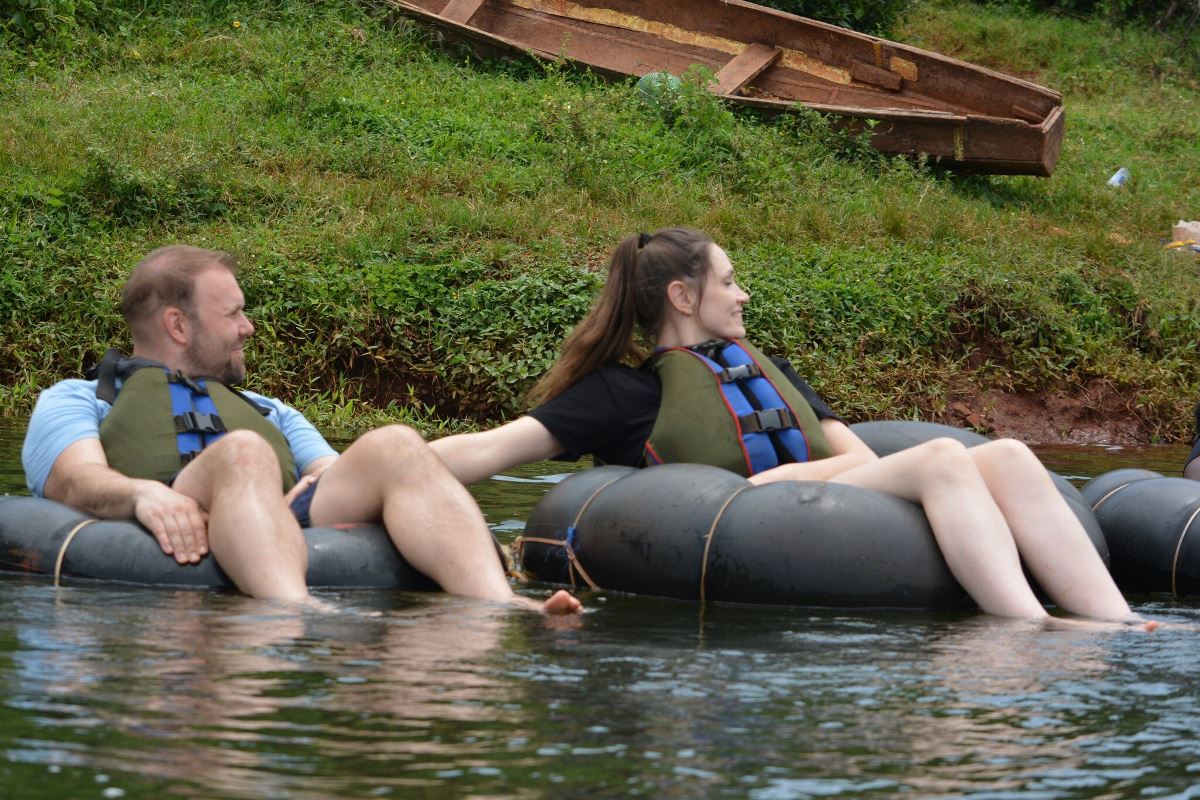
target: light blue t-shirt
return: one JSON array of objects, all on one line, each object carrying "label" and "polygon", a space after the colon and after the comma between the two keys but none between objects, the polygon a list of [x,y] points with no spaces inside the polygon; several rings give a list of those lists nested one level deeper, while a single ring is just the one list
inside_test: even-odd
[{"label": "light blue t-shirt", "polygon": [[[54,463],[66,448],[78,441],[89,438],[100,439],[99,426],[113,406],[96,397],[96,381],[70,379],[59,382],[41,393],[30,421],[22,449],[22,460],[31,494],[40,497],[44,495],[44,488]],[[271,410],[266,418],[284,434],[298,468],[302,473],[314,460],[337,454],[316,429],[301,413],[278,400],[250,392],[243,392],[247,397]]]}]

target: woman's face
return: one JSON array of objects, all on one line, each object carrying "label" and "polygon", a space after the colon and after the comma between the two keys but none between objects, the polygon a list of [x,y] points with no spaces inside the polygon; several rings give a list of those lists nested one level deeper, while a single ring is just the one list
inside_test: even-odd
[{"label": "woman's face", "polygon": [[697,310],[697,321],[707,338],[735,339],[745,337],[746,333],[742,317],[743,306],[749,301],[749,295],[739,287],[734,278],[733,266],[725,252],[714,243],[709,250],[710,265]]}]

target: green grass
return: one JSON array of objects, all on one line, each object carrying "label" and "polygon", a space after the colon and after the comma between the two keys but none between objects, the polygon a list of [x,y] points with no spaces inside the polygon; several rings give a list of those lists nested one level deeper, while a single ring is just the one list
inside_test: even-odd
[{"label": "green grass", "polygon": [[[170,12],[130,14],[103,32],[81,27],[64,40],[0,50],[0,412],[25,414],[39,389],[125,338],[114,304],[121,280],[141,253],[176,240],[232,250],[243,259],[243,281],[258,332],[252,341],[253,388],[288,395],[325,425],[351,430],[396,418],[432,431],[512,415],[602,281],[606,253],[625,232],[683,223],[707,229],[731,253],[753,295],[749,316],[760,345],[795,359],[836,407],[857,418],[935,415],[964,383],[1015,390],[1073,389],[1101,377],[1123,390],[1161,438],[1190,434],[1189,409],[1199,394],[1200,260],[1161,251],[1176,218],[1199,216],[1200,88],[1170,41],[1138,29],[942,0],[917,4],[894,38],[1025,76],[1065,92],[1069,128],[1054,178],[957,176],[875,154],[808,113],[772,123],[729,113],[692,85],[668,115],[639,101],[632,86],[525,64],[480,64],[409,24],[391,28],[354,3],[180,4]],[[1104,182],[1122,164],[1134,178],[1118,192]]]}]

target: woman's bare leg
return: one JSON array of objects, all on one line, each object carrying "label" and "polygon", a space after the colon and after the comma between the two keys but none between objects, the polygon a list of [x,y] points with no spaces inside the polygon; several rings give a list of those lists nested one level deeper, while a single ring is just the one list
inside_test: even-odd
[{"label": "woman's bare leg", "polygon": [[984,611],[1001,616],[1034,618],[1046,616],[1046,612],[1034,594],[1023,573],[1016,544],[1002,514],[970,456],[961,444],[951,439],[937,439],[847,471],[831,478],[832,482],[849,484],[880,491],[921,503],[943,555],[953,575]]},{"label": "woman's bare leg", "polygon": [[1022,443],[1006,438],[966,450],[1006,520],[1022,558],[1040,585],[1059,607],[1076,614],[1103,619],[1137,619],[1116,586],[1090,539],[1036,456]]}]

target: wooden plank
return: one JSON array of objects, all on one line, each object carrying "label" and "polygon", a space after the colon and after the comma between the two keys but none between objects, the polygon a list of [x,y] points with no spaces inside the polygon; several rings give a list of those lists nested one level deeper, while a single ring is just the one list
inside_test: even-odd
[{"label": "wooden plank", "polygon": [[1033,110],[1019,104],[1012,104],[1012,112],[1013,116],[1027,121],[1033,124],[1039,125],[1045,120],[1045,115],[1039,113]]},{"label": "wooden plank", "polygon": [[902,77],[895,73],[861,60],[855,60],[851,62],[849,71],[852,79],[892,91],[898,91],[902,83]]},{"label": "wooden plank", "polygon": [[713,92],[719,95],[732,95],[773,63],[782,52],[781,48],[755,43],[747,46],[742,52],[726,63],[716,75],[717,84]]},{"label": "wooden plank", "polygon": [[444,19],[466,25],[482,4],[484,0],[450,0],[442,11],[440,16]]}]

